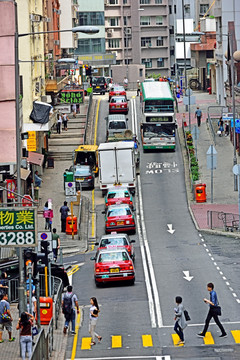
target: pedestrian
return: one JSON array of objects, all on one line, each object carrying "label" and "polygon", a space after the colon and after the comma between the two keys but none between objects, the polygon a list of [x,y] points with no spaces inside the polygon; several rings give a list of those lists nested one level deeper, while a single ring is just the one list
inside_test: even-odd
[{"label": "pedestrian", "polygon": [[73,104],[72,107],[73,117],[76,118],[77,107],[76,104]]},{"label": "pedestrian", "polygon": [[57,114],[57,133],[60,134],[61,133],[62,121],[62,116],[59,112],[59,114]]},{"label": "pedestrian", "polygon": [[182,297],[178,296],[175,299],[175,301],[177,306],[178,307],[174,308],[175,313],[175,317],[174,320],[176,321],[174,326],[174,330],[178,335],[180,339],[177,344],[178,345],[185,344],[183,331],[187,326],[187,325],[184,313],[184,308],[182,304]]},{"label": "pedestrian", "polygon": [[89,332],[91,336],[91,345],[95,345],[96,344],[95,340],[96,336],[98,338],[98,342],[101,342],[102,338],[103,337],[99,335],[95,332],[96,324],[97,326],[98,315],[100,311],[99,308],[97,300],[94,296],[90,300],[91,308],[90,306],[90,311],[89,328]]},{"label": "pedestrian", "polygon": [[31,301],[32,305],[32,309],[30,312],[30,292],[31,291],[27,290],[27,312],[32,314],[34,317],[34,319],[37,313],[37,300],[33,292],[32,294]]},{"label": "pedestrian", "polygon": [[20,338],[21,354],[22,360],[25,360],[26,356],[26,351],[28,354],[28,359],[30,360],[32,355],[32,328],[34,321],[34,316],[27,312],[22,312],[16,327],[17,330],[20,330]]},{"label": "pedestrian", "polygon": [[218,122],[219,130],[219,136],[223,136],[224,128],[223,124],[224,125],[222,118],[221,116]]},{"label": "pedestrian", "polygon": [[139,96],[140,92],[140,88],[141,84],[140,86],[140,82],[141,81],[137,80],[137,96]]},{"label": "pedestrian", "polygon": [[8,294],[6,293],[4,293],[0,302],[0,343],[2,343],[5,341],[3,340],[2,339],[2,334],[4,330],[4,327],[8,332],[9,338],[9,342],[13,342],[15,339],[15,337],[12,337],[12,321],[13,321],[10,310],[10,306],[8,300]]},{"label": "pedestrian", "polygon": [[203,331],[200,333],[196,335],[200,337],[205,337],[209,324],[212,318],[213,318],[215,322],[218,326],[220,328],[221,332],[220,338],[228,337],[227,336],[227,334],[220,321],[217,314],[218,301],[216,292],[212,289],[214,289],[214,284],[210,282],[210,283],[207,284],[207,290],[209,291],[210,295],[210,300],[209,300],[205,298],[202,300],[206,303],[209,304],[209,311],[207,317],[205,321],[205,325]]},{"label": "pedestrian", "polygon": [[62,117],[63,121],[64,129],[65,131],[69,130],[67,128],[67,123],[69,119],[69,118],[65,112]]},{"label": "pedestrian", "polygon": [[[7,274],[6,272],[2,272],[1,274],[0,287],[0,296],[2,297],[5,292],[7,292],[6,288],[7,290],[8,288]],[[1,301],[1,297],[0,299]]]},{"label": "pedestrian", "polygon": [[60,247],[60,238],[58,234],[56,232],[56,228],[53,228],[52,241],[53,239],[53,254],[54,260],[56,263],[58,254],[58,250]]},{"label": "pedestrian", "polygon": [[228,120],[225,124],[225,136],[228,136],[229,134],[229,124]]},{"label": "pedestrian", "polygon": [[198,106],[197,109],[195,112],[195,119],[197,116],[197,124],[199,128],[201,125],[202,112],[199,108]]},{"label": "pedestrian", "polygon": [[69,210],[70,211],[67,205],[67,203],[68,202],[64,201],[64,205],[60,208],[61,218],[61,232],[66,232],[66,221],[68,214]]},{"label": "pedestrian", "polygon": [[45,230],[49,230],[48,229],[50,230],[50,216],[49,216],[50,214],[48,206],[48,201],[47,201],[44,206],[44,210],[43,215],[45,219]]},{"label": "pedestrian", "polygon": [[41,183],[44,181],[39,177],[38,172],[36,169],[34,176],[35,184],[36,187],[41,187]]},{"label": "pedestrian", "polygon": [[77,296],[72,291],[72,286],[69,285],[67,288],[67,292],[62,296],[62,311],[65,317],[65,323],[63,333],[66,334],[69,327],[69,323],[71,320],[72,326],[71,334],[76,334],[75,329],[75,317],[76,319],[75,306],[77,309],[77,313],[79,313],[79,308]]},{"label": "pedestrian", "polygon": [[124,77],[124,82],[123,80],[125,90],[129,89],[128,88],[128,78],[126,77]]}]

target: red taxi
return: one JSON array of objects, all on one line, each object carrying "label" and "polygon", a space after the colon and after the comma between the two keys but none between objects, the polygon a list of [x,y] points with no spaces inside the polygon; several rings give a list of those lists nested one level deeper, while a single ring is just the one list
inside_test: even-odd
[{"label": "red taxi", "polygon": [[135,255],[133,243],[135,243],[135,240],[130,240],[129,236],[128,235],[124,233],[120,233],[112,232],[113,233],[109,234],[101,236],[101,237],[100,241],[95,243],[96,247],[98,245],[97,252],[103,249],[106,249],[125,248],[128,252],[133,261],[135,260]]},{"label": "red taxi", "polygon": [[109,103],[109,112],[110,114],[117,113],[121,113],[128,114],[128,102],[125,96],[112,96]]},{"label": "red taxi", "polygon": [[134,214],[133,214],[132,210],[129,205],[125,204],[120,204],[122,205],[115,205],[109,206],[106,212],[105,217],[105,233],[109,233],[113,231],[120,232],[130,232],[135,233],[136,229]]},{"label": "red taxi", "polygon": [[123,86],[121,86],[114,84],[110,90],[109,93],[109,102],[112,96],[124,96],[126,97],[127,95],[125,90]]},{"label": "red taxi", "polygon": [[115,186],[117,187],[109,188],[106,196],[105,197],[105,208],[106,208],[111,205],[122,204],[128,204],[132,209],[133,207],[133,200],[131,195],[128,189],[124,187],[119,186]]},{"label": "red taxi", "polygon": [[103,283],[117,281],[127,281],[133,285],[135,281],[135,271],[132,259],[130,257],[126,249],[115,249],[113,250],[107,249],[105,250],[101,250],[97,253],[95,257],[91,257],[91,260],[95,260],[94,271],[94,277],[96,285]]}]

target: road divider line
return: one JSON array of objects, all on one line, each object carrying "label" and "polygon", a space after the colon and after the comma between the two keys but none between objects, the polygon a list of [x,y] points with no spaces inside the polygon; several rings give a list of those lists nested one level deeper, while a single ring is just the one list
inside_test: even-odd
[{"label": "road divider line", "polygon": [[72,349],[71,360],[74,360],[76,355],[76,351],[77,345],[78,335],[80,323],[81,317],[81,311],[79,311],[79,313],[77,315],[76,326],[76,330],[75,328],[76,334],[74,336],[73,344]]},{"label": "road divider line", "polygon": [[138,186],[139,204],[140,210],[141,224],[144,243],[148,262],[148,264],[152,286],[153,293],[155,304],[156,313],[158,326],[159,328],[163,327],[163,322],[160,304],[158,291],[156,281],[155,275],[152,262],[151,255],[148,242],[145,225],[143,206],[142,194],[141,183],[140,175],[138,175]]},{"label": "road divider line", "polygon": [[154,304],[152,292],[150,283],[150,279],[147,266],[147,262],[145,253],[143,240],[142,233],[140,225],[141,220],[140,217],[140,213],[139,204],[136,200],[137,216],[137,224],[139,239],[140,248],[142,259],[144,273],[145,279],[146,288],[148,296],[148,301],[149,309],[151,324],[152,328],[156,328],[156,320],[154,308]]},{"label": "road divider line", "polygon": [[96,145],[97,135],[98,123],[99,115],[99,111],[101,99],[99,99],[98,102],[96,114],[95,126],[94,137],[94,145]]},{"label": "road divider line", "polygon": [[233,337],[235,341],[235,343],[240,344],[240,330],[232,330],[231,332]]},{"label": "road divider line", "polygon": [[92,191],[92,230],[91,237],[94,238],[95,236],[95,214],[94,210],[95,204],[95,196],[94,198],[95,193],[93,189]]}]

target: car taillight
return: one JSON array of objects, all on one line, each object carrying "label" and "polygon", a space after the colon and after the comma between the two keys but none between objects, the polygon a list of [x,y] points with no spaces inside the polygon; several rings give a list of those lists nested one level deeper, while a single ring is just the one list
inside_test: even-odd
[{"label": "car taillight", "polygon": [[107,188],[107,185],[102,185],[102,188]]},{"label": "car taillight", "polygon": [[100,268],[98,267],[96,267],[95,270],[96,272],[100,272]]},{"label": "car taillight", "polygon": [[88,176],[87,179],[90,180],[94,177],[91,176]]},{"label": "car taillight", "polygon": [[130,201],[130,205],[133,205],[133,203],[134,202]]},{"label": "car taillight", "polygon": [[134,186],[134,183],[129,183],[128,186]]},{"label": "car taillight", "polygon": [[105,89],[107,86],[106,82],[104,85]]},{"label": "car taillight", "polygon": [[108,206],[109,206],[108,202],[106,202],[105,205]]}]

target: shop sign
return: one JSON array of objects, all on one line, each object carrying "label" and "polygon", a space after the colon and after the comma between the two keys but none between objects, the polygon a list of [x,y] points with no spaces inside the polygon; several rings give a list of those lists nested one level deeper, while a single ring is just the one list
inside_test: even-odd
[{"label": "shop sign", "polygon": [[84,97],[84,90],[65,90],[60,93],[60,103],[71,104],[78,104],[83,103]]},{"label": "shop sign", "polygon": [[37,149],[36,132],[37,131],[28,131],[27,148],[28,151],[32,151],[35,152]]}]

